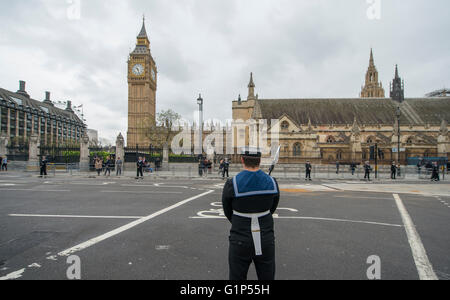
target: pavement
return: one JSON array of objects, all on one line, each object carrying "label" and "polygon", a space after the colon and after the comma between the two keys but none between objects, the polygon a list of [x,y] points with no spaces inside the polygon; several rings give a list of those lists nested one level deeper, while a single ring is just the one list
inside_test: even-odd
[{"label": "pavement", "polygon": [[[221,209],[221,193],[224,182],[220,179],[147,177],[143,180],[135,180],[130,177],[88,178],[93,174],[39,178],[33,174],[17,173],[0,173],[0,279],[50,279],[65,280],[74,263],[73,258],[79,258],[82,279],[224,280],[228,278],[228,238],[230,226]],[[277,279],[367,279],[375,256],[380,261],[380,279],[450,279],[450,233],[450,183],[432,183],[426,181],[380,182],[362,183],[358,181],[332,180],[317,180],[310,182],[295,180],[279,179],[282,194],[279,208],[275,214]],[[249,273],[249,279],[257,279],[253,265]]]}]

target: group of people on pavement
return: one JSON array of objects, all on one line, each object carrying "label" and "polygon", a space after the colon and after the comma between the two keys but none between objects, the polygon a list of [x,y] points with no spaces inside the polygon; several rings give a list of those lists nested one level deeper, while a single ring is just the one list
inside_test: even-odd
[{"label": "group of people on pavement", "polygon": [[212,166],[213,164],[211,160],[207,159],[202,157],[202,158],[199,159],[199,175],[200,177],[205,176],[208,174],[212,174]]},{"label": "group of people on pavement", "polygon": [[116,172],[116,176],[121,176],[122,172],[123,162],[119,156],[114,164],[114,162],[111,158],[111,156],[108,156],[105,161],[100,157],[95,157],[94,160],[94,167],[99,177],[103,171],[104,172],[104,176],[111,176],[111,170],[115,165]]},{"label": "group of people on pavement", "polygon": [[[373,171],[373,169],[371,166],[369,161],[365,161],[363,166],[364,172],[364,180],[371,181],[370,176]],[[391,168],[391,179],[396,180],[398,174],[399,176],[400,174],[400,166],[393,162]],[[310,161],[307,161],[305,165],[305,173],[306,171],[305,181],[311,181],[312,165]],[[356,170],[358,165],[354,162],[353,161],[350,165],[350,169],[352,176],[355,175]],[[336,174],[340,174],[340,168],[341,164],[338,160],[336,163]]]},{"label": "group of people on pavement", "polygon": [[6,156],[4,157],[0,157],[0,166],[1,166],[0,170],[3,171],[7,171],[8,169],[7,170],[8,160]]}]

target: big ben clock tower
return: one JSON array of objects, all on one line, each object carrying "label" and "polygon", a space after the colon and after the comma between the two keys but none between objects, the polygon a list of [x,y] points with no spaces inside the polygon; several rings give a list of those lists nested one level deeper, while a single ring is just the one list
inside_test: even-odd
[{"label": "big ben clock tower", "polygon": [[130,53],[128,63],[128,121],[127,144],[130,147],[137,146],[144,146],[148,147],[150,143],[149,139],[146,137],[145,132],[149,127],[151,123],[155,121],[156,109],[157,72],[156,65],[150,51],[150,42],[147,35],[145,25],[145,18],[141,30],[137,38],[137,42],[136,47],[132,53]]}]

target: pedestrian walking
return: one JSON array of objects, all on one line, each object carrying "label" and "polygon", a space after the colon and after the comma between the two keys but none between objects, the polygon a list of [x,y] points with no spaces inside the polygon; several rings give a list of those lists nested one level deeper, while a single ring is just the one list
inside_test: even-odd
[{"label": "pedestrian walking", "polygon": [[7,168],[8,162],[7,156],[6,156],[2,158],[1,165],[1,170],[4,171],[8,171],[8,166]]},{"label": "pedestrian walking", "polygon": [[370,174],[372,171],[372,167],[370,165],[369,161],[366,161],[364,166],[365,174],[364,179],[370,181],[371,181],[370,178]]},{"label": "pedestrian walking", "polygon": [[208,174],[212,174],[212,164],[211,160],[208,160],[207,163]]},{"label": "pedestrian walking", "polygon": [[136,179],[141,179],[139,178],[143,179],[144,178],[143,171],[144,166],[144,162],[142,157],[139,157],[139,158],[136,165],[137,165],[137,174]]},{"label": "pedestrian walking", "polygon": [[421,158],[419,158],[419,160],[417,164],[418,175],[420,176],[421,175],[421,171],[423,164],[423,159]]},{"label": "pedestrian walking", "polygon": [[241,162],[244,170],[235,177],[227,181],[223,190],[222,203],[225,216],[231,223],[228,260],[229,264],[229,279],[237,281],[246,280],[251,263],[254,263],[259,280],[275,280],[275,239],[273,215],[277,209],[280,198],[280,194],[278,184],[275,179],[266,174],[260,169],[261,157],[261,150],[247,148],[242,150]]},{"label": "pedestrian walking", "polygon": [[306,173],[305,181],[307,181],[309,178],[309,181],[312,181],[311,176],[312,169],[312,165],[311,165],[310,161],[307,161],[305,165]]},{"label": "pedestrian walking", "polygon": [[96,171],[98,175],[99,177],[103,169],[103,162],[100,157],[97,157],[95,160],[94,164],[95,166]]},{"label": "pedestrian walking", "polygon": [[340,170],[340,163],[338,160],[336,163],[336,174],[339,174]]},{"label": "pedestrian walking", "polygon": [[397,168],[396,164],[394,161],[391,166],[391,178],[392,180],[396,180]]},{"label": "pedestrian walking", "polygon": [[116,163],[116,176],[121,176],[122,174],[122,170],[123,162],[120,157],[118,157]]},{"label": "pedestrian walking", "polygon": [[224,159],[220,160],[219,166],[219,170],[218,174],[223,176],[224,164],[224,160],[222,160]]},{"label": "pedestrian walking", "polygon": [[42,178],[43,176],[47,177],[47,166],[48,162],[45,156],[43,156],[40,163],[40,177]]},{"label": "pedestrian walking", "polygon": [[438,164],[439,163],[435,162],[433,164],[432,170],[432,174],[431,181],[436,181],[436,182],[440,181],[440,177]]},{"label": "pedestrian walking", "polygon": [[356,169],[356,163],[354,162],[352,162],[351,166],[350,166],[352,174],[352,176],[354,176]]},{"label": "pedestrian walking", "polygon": [[198,172],[200,177],[203,177],[203,171],[204,167],[203,166],[204,162],[203,164],[203,158],[200,158],[199,161],[198,168]]},{"label": "pedestrian walking", "polygon": [[111,168],[112,162],[110,156],[108,156],[106,161],[105,164],[105,169],[104,176],[107,176],[107,173],[109,177],[111,174]]}]

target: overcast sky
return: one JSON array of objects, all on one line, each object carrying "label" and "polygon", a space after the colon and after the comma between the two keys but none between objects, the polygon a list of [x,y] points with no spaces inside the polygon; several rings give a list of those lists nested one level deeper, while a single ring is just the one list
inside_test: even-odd
[{"label": "overcast sky", "polygon": [[[450,1],[446,0],[307,0],[40,0],[0,0],[0,87],[14,91],[18,90],[18,80],[26,80],[28,93],[35,99],[43,101],[45,91],[52,91],[52,100],[72,100],[75,105],[83,104],[88,126],[99,131],[99,135],[113,141],[120,131],[126,137],[127,119],[127,56],[135,45],[144,13],[152,52],[159,71],[157,98],[157,111],[171,109],[192,120],[198,94],[203,93],[206,118],[231,119],[231,103],[240,93],[245,99],[250,72],[254,72],[256,90],[261,98],[291,98],[358,97],[369,62],[370,47],[374,48],[375,62],[388,97],[389,82],[394,77],[394,64],[399,64],[400,76],[406,80],[406,97],[420,97],[431,91],[450,86],[450,41],[448,37]],[[381,7],[380,12],[374,4],[378,1]]]}]

